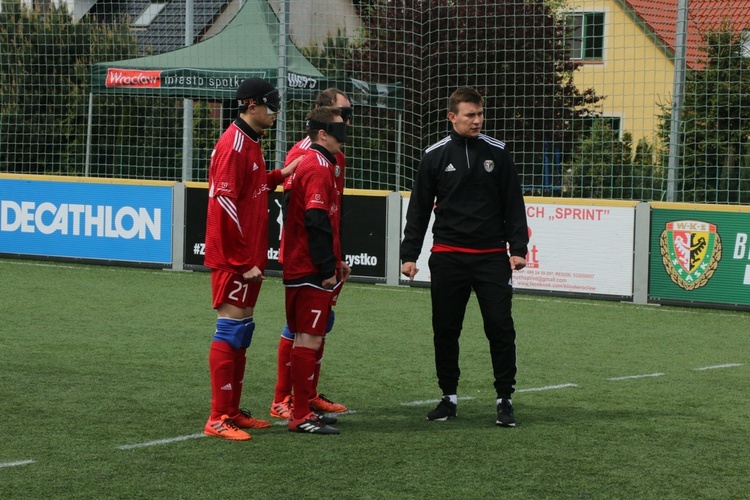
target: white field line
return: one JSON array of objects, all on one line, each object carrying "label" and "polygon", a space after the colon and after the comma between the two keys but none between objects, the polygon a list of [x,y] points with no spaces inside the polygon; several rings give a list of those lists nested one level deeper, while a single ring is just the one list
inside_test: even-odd
[{"label": "white field line", "polygon": [[[338,417],[343,415],[354,414],[358,411],[349,409],[345,411],[337,413],[328,413],[325,415],[331,416]],[[288,421],[286,420],[273,418],[276,420],[273,424],[279,426],[283,425],[284,426],[288,425]]]},{"label": "white field line", "polygon": [[[516,392],[533,392],[549,390],[553,390],[571,387],[577,387],[577,384],[568,383],[566,384],[539,387],[535,388],[517,389]],[[404,402],[400,403],[400,405],[405,406],[419,406],[438,403],[440,400],[431,399],[429,400],[422,400],[418,401]],[[470,400],[476,398],[469,396],[464,397],[458,397],[457,400]]]},{"label": "white field line", "polygon": [[[126,450],[144,447],[166,444],[193,439],[207,437],[202,433],[195,434],[129,445],[118,446],[117,448],[121,450]],[[517,389],[516,392],[520,393],[562,389],[564,388],[577,387],[579,385],[572,383],[546,386],[533,388]],[[651,374],[635,375],[609,378],[608,381],[615,381],[663,376],[665,373],[653,373]],[[427,400],[423,400],[399,403],[403,406],[421,406],[434,404],[440,401],[437,399],[431,399]],[[730,364],[718,365],[699,368],[695,368],[696,371],[744,366],[740,363],[732,363]],[[0,463],[0,467],[6,467],[30,464],[35,462],[32,459],[27,461],[4,463]],[[337,416],[357,413],[356,409],[347,411],[333,415]],[[289,424],[284,420],[277,420],[273,425],[280,426]],[[471,400],[476,398],[469,396],[457,397],[458,400]]]},{"label": "white field line", "polygon": [[540,387],[536,388],[518,389],[515,391],[519,393],[524,392],[533,392],[549,390],[553,390],[571,387],[577,387],[577,384],[569,383],[565,384]]},{"label": "white field line", "polygon": [[[403,402],[399,405],[406,406],[418,406],[429,405],[437,403],[441,400],[438,399],[432,399],[428,400],[415,401],[407,402]],[[459,397],[456,399],[460,401],[463,400],[471,400],[476,398],[469,396]]]},{"label": "white field line", "polygon": [[9,467],[19,466],[31,464],[36,462],[33,460],[25,460],[21,461],[1,463],[0,464],[0,468]]},{"label": "white field line", "polygon": [[607,380],[612,381],[616,381],[632,379],[636,379],[652,377],[657,377],[665,375],[664,373],[654,373],[650,374],[634,375],[628,376],[608,378]]},{"label": "white field line", "polygon": [[741,363],[731,363],[727,364],[717,365],[697,368],[692,369],[698,371],[710,370],[715,369],[721,369],[726,368],[743,366],[743,364]]},{"label": "white field line", "polygon": [[25,266],[38,267],[48,267],[68,269],[87,269],[83,266],[75,266],[59,264],[50,264],[34,262],[18,261],[6,260],[2,260],[0,263],[4,264]]},{"label": "white field line", "polygon": [[207,437],[204,433],[198,433],[200,434],[195,434],[165,439],[158,440],[149,442],[127,445],[118,446],[117,448],[121,450],[126,450],[138,448],[158,445],[165,444],[199,438]]}]

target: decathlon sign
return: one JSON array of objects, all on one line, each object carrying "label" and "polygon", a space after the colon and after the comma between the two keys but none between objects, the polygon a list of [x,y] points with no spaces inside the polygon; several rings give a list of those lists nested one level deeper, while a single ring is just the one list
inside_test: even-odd
[{"label": "decathlon sign", "polygon": [[167,186],[102,184],[86,182],[67,182],[8,179],[0,179],[0,253],[155,263],[171,263],[172,187]]}]

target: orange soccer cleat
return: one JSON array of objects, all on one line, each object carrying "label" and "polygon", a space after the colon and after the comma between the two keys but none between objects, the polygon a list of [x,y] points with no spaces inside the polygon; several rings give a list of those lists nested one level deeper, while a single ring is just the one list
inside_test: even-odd
[{"label": "orange soccer cleat", "polygon": [[288,395],[280,402],[273,402],[271,408],[270,413],[271,417],[287,420],[291,419],[291,414],[293,409],[293,405],[292,396]]},{"label": "orange soccer cleat", "polygon": [[270,423],[267,421],[253,418],[250,412],[245,409],[241,409],[239,414],[235,416],[230,417],[233,422],[240,428],[246,429],[250,428],[255,429],[262,429],[270,427]]},{"label": "orange soccer cleat", "polygon": [[230,440],[237,440],[242,441],[251,439],[251,435],[239,428],[227,415],[223,415],[220,419],[216,420],[209,419],[204,428],[204,434],[211,436],[215,436]]},{"label": "orange soccer cleat", "polygon": [[319,393],[316,397],[311,399],[309,403],[312,410],[320,412],[329,413],[341,413],[347,411],[347,409],[344,405],[336,403]]}]

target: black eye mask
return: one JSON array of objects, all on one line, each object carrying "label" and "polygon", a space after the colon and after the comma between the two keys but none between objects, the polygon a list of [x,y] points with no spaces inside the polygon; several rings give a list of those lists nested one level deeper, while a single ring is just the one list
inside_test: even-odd
[{"label": "black eye mask", "polygon": [[343,107],[339,107],[343,121],[345,122],[349,121],[350,124],[353,123],[353,117],[354,111],[352,107],[345,107],[341,106]]},{"label": "black eye mask", "polygon": [[274,89],[259,99],[259,104],[265,104],[269,110],[274,113],[279,112],[281,107],[280,102],[280,95],[278,90]]},{"label": "black eye mask", "polygon": [[347,138],[346,129],[346,123],[342,122],[320,122],[316,120],[310,120],[306,123],[309,130],[323,130],[330,134],[340,142],[345,143]]}]

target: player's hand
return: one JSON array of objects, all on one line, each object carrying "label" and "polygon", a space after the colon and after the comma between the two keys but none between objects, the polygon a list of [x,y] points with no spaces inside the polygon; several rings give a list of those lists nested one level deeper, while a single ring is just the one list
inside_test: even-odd
[{"label": "player's hand", "polygon": [[244,273],[243,277],[246,281],[250,281],[257,282],[265,280],[265,278],[260,270],[256,265],[252,269]]},{"label": "player's hand", "polygon": [[351,274],[351,269],[349,265],[344,261],[341,261],[339,273],[340,279],[340,281],[344,282],[348,280]]},{"label": "player's hand", "polygon": [[416,262],[403,262],[401,270],[402,274],[408,277],[411,282],[414,278],[419,271],[416,266]]},{"label": "player's hand", "polygon": [[322,283],[322,287],[327,290],[333,289],[337,283],[337,279],[335,274],[329,278],[323,280]]},{"label": "player's hand", "polygon": [[518,256],[510,256],[510,266],[512,270],[520,271],[521,270],[527,265],[525,258]]},{"label": "player's hand", "polygon": [[282,178],[285,178],[291,175],[295,170],[298,165],[302,159],[304,155],[299,157],[293,161],[288,165],[285,167],[281,169]]}]

